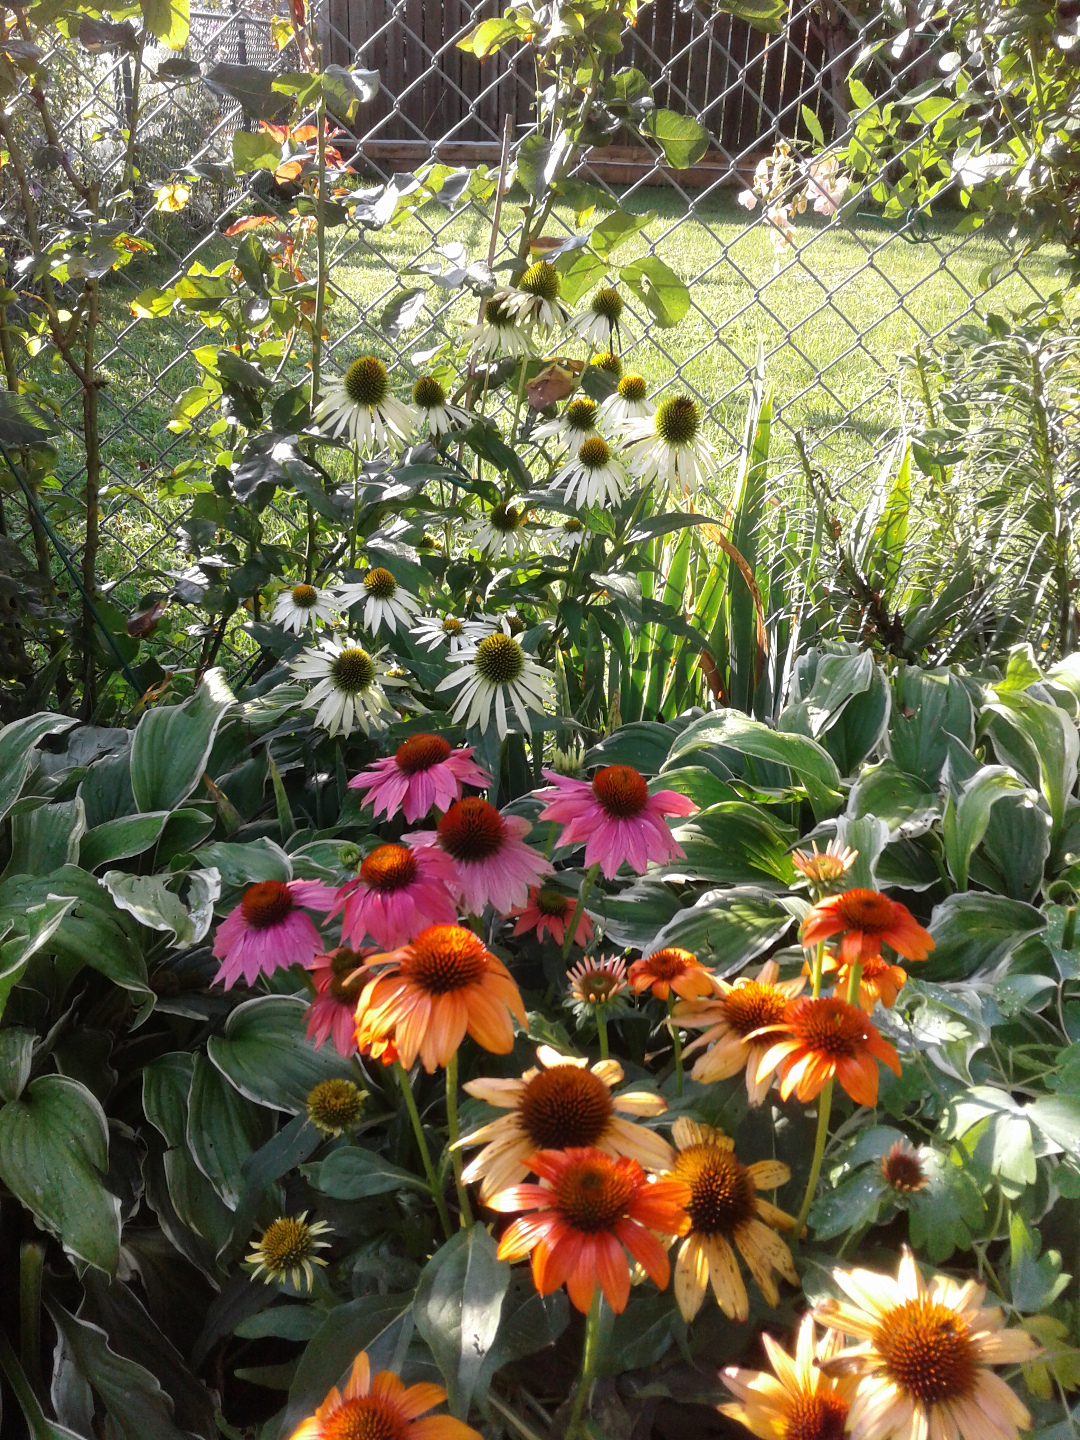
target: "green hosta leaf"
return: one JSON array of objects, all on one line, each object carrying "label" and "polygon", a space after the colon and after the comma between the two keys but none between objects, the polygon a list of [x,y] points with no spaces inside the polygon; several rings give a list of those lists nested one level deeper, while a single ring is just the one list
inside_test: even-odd
[{"label": "green hosta leaf", "polygon": [[0,907],[0,1016],[2,1016],[10,992],[21,978],[32,955],[49,942],[74,905],[74,899],[52,899],[42,904],[32,905],[20,911],[16,917],[7,916]]},{"label": "green hosta leaf", "polygon": [[1071,716],[1057,706],[1037,700],[1025,693],[1005,692],[1000,695],[1000,703],[987,706],[990,717],[988,728],[999,756],[1040,787],[1050,809],[1055,838],[1063,827],[1067,803],[1076,784],[1080,749],[1080,735]]},{"label": "green hosta leaf", "polygon": [[0,1028],[0,1102],[18,1100],[30,1076],[36,1034],[31,1030],[19,1027]]},{"label": "green hosta leaf", "polygon": [[170,1148],[184,1145],[187,1123],[188,1098],[192,1080],[194,1057],[188,1052],[173,1052],[158,1057],[145,1067],[142,1072],[143,1107],[146,1117],[160,1132]]},{"label": "green hosta leaf", "polygon": [[131,747],[131,783],[136,802],[141,812],[173,810],[196,789],[201,779],[219,726],[234,698],[219,671],[211,671],[188,700],[179,705],[160,707],[146,711],[136,728]]},{"label": "green hosta leaf", "polygon": [[654,949],[676,946],[692,950],[706,964],[724,974],[741,967],[775,945],[808,907],[788,897],[783,901],[751,886],[706,891],[693,906],[679,911],[655,936],[649,948]]},{"label": "green hosta leaf", "polygon": [[111,1274],[118,1264],[120,1229],[119,1201],[105,1189],[102,1178],[108,1169],[108,1124],[95,1097],[77,1081],[58,1075],[44,1075],[31,1082],[20,1099],[6,1103],[0,1111],[0,1179],[47,1230],[59,1236],[70,1254]]},{"label": "green hosta leaf", "polygon": [[345,1146],[335,1150],[324,1160],[304,1166],[303,1172],[313,1186],[321,1192],[341,1200],[355,1200],[398,1190],[403,1187],[426,1191],[428,1187],[425,1181],[393,1164],[377,1153],[358,1146]]},{"label": "green hosta leaf", "polygon": [[142,854],[156,844],[164,829],[171,812],[164,810],[136,815],[123,816],[96,826],[84,834],[81,840],[78,859],[82,868],[92,871],[108,863]]},{"label": "green hosta leaf", "polygon": [[235,1210],[245,1187],[244,1162],[270,1138],[267,1112],[246,1101],[205,1056],[196,1053],[189,1094],[186,1133],[188,1147],[196,1164],[228,1207]]},{"label": "green hosta leaf", "polygon": [[445,1381],[451,1414],[466,1419],[481,1377],[485,1359],[497,1339],[503,1301],[510,1279],[510,1265],[496,1259],[496,1242],[479,1224],[451,1239],[426,1265],[419,1280],[413,1307],[416,1327],[433,1352]]},{"label": "green hosta leaf", "polygon": [[935,940],[935,948],[928,960],[919,966],[919,980],[939,982],[966,979],[980,970],[992,968],[1010,955],[1027,939],[1045,929],[1045,917],[1031,906],[1005,897],[978,892],[966,892],[950,896],[934,908],[929,929]]},{"label": "green hosta leaf", "polygon": [[927,671],[909,665],[901,671],[894,682],[894,698],[886,740],[889,754],[900,769],[931,786],[936,785],[949,751],[949,737],[954,736],[969,748],[974,741],[974,724],[971,700],[960,679],[947,670]]},{"label": "green hosta leaf", "polygon": [[783,835],[757,807],[741,801],[721,803],[679,822],[671,832],[685,852],[685,859],[673,861],[661,874],[683,875],[717,884],[773,884],[786,889],[794,882],[796,872],[788,853],[789,841],[798,838],[795,834]]},{"label": "green hosta leaf", "polygon": [[10,723],[0,730],[0,821],[4,818],[19,795],[31,768],[34,748],[45,736],[66,730],[76,723],[74,719],[49,713],[30,716]]},{"label": "green hosta leaf", "polygon": [[119,871],[108,871],[102,878],[102,883],[112,896],[117,906],[131,914],[142,924],[154,930],[171,933],[177,946],[191,946],[206,937],[213,919],[213,905],[220,894],[220,878],[215,870],[195,870],[187,876],[187,903],[168,886],[168,876],[135,876]]},{"label": "green hosta leaf", "polygon": [[[915,817],[929,818],[941,808],[938,794],[915,776],[905,773],[891,760],[885,760],[874,766],[863,768],[849,794],[848,815],[855,817],[875,817],[886,821],[891,832],[897,830]],[[913,833],[919,833],[923,823],[921,819],[914,821]]]},{"label": "green hosta leaf", "polygon": [[667,163],[676,169],[687,169],[703,157],[709,148],[710,136],[703,126],[695,118],[666,109],[660,109],[649,112],[642,128],[644,133],[654,140],[661,150]]},{"label": "green hosta leaf", "polygon": [[678,732],[674,727],[659,722],[639,721],[622,726],[589,750],[584,758],[588,767],[616,764],[632,765],[646,775],[659,774]]},{"label": "green hosta leaf", "polygon": [[1000,766],[985,766],[961,786],[958,795],[951,794],[947,800],[942,825],[942,835],[949,870],[959,890],[967,889],[969,868],[972,854],[983,838],[989,822],[992,807],[1000,798],[1020,792],[1036,798],[1012,772]]},{"label": "green hosta leaf", "polygon": [[306,1038],[305,1001],[289,996],[270,995],[248,1000],[230,1013],[223,1036],[212,1036],[207,1043],[207,1055],[224,1076],[248,1099],[272,1108],[296,1114],[305,1109],[307,1096],[316,1083],[331,1078],[354,1079],[354,1071],[327,1046],[317,1051]]},{"label": "green hosta leaf", "polygon": [[647,307],[659,327],[668,328],[676,326],[690,307],[690,292],[685,283],[658,256],[649,255],[621,268],[620,277],[627,286]]},{"label": "green hosta leaf", "polygon": [[213,842],[200,848],[198,858],[202,865],[219,871],[224,889],[244,888],[266,880],[290,881],[293,877],[292,865],[288,855],[279,845],[264,836],[247,843]]}]

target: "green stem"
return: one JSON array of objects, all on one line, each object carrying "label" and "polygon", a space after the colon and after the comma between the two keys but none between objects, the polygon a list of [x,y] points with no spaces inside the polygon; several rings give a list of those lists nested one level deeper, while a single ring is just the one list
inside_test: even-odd
[{"label": "green stem", "polygon": [[20,1355],[22,1366],[32,1387],[40,1393],[41,1383],[39,1358],[42,1279],[45,1248],[40,1242],[26,1241],[20,1247]]},{"label": "green stem", "polygon": [[596,1018],[601,1061],[609,1058],[609,1053],[606,1017],[602,1006],[597,1009]]},{"label": "green stem", "polygon": [[447,1239],[452,1238],[454,1233],[441,1189],[436,1174],[407,1072],[398,1060],[396,1067],[407,1109],[409,1113],[428,1184]]},{"label": "green stem", "polygon": [[562,948],[562,958],[564,962],[568,959],[576,930],[579,916],[583,914],[592,888],[600,869],[598,861],[588,869],[583,880],[578,900],[566,919],[566,928]]},{"label": "green stem", "polygon": [[471,1228],[474,1222],[467,1191],[462,1178],[463,1164],[460,1150],[457,1146],[460,1139],[460,1129],[457,1100],[458,1078],[458,1055],[456,1051],[448,1059],[446,1066],[446,1097],[450,1153],[461,1214],[461,1219],[466,1229]]},{"label": "green stem", "polygon": [[682,1097],[684,1085],[684,1075],[682,1055],[682,1044],[678,1025],[672,1020],[672,1015],[676,998],[673,990],[668,997],[668,1008],[669,1026],[673,1043],[676,1081],[676,1097]]},{"label": "green stem", "polygon": [[848,1004],[857,1005],[862,973],[861,963],[855,962],[852,966],[849,974],[847,996]]},{"label": "green stem", "polygon": [[793,1244],[797,1244],[813,1202],[825,1152],[833,1096],[834,1080],[830,1079],[820,1094],[816,1139],[811,1168],[803,1201],[793,1232]]},{"label": "green stem", "polygon": [[598,1346],[601,1291],[598,1283],[595,1288],[586,1324],[581,1373],[565,1435],[565,1440],[578,1440],[586,1434],[582,1426],[583,1414],[592,1386]]},{"label": "green stem", "polygon": [[1061,946],[1066,950],[1071,950],[1074,944],[1077,924],[1078,906],[1074,905],[1067,909]]},{"label": "green stem", "polygon": [[819,998],[822,980],[823,965],[825,946],[822,940],[817,947],[812,968],[812,998]]}]

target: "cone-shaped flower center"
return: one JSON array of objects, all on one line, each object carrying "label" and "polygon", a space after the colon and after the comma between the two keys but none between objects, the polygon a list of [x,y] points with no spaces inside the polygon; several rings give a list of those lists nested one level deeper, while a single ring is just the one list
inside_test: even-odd
[{"label": "cone-shaped flower center", "polygon": [[618,819],[634,818],[642,813],[648,802],[648,788],[644,777],[633,767],[622,765],[611,765],[600,770],[592,780],[593,793],[610,817]]},{"label": "cone-shaped flower center", "polygon": [[897,919],[895,903],[886,896],[876,891],[864,889],[854,889],[845,892],[836,898],[835,913],[846,929],[856,930],[873,935],[881,935],[894,927]]},{"label": "cone-shaped flower center", "polygon": [[290,1270],[300,1266],[316,1254],[317,1248],[310,1226],[303,1220],[297,1217],[280,1217],[273,1221],[264,1233],[257,1246],[262,1262],[270,1273]]},{"label": "cone-shaped flower center", "polygon": [[815,999],[808,998],[795,1001],[787,1012],[787,1017],[795,1036],[807,1047],[834,1059],[857,1056],[865,1047],[866,1035],[866,1018],[859,1008],[839,999],[831,997]]},{"label": "cone-shaped flower center", "polygon": [[569,402],[565,411],[565,418],[570,429],[581,432],[587,432],[595,429],[597,413],[597,403],[588,397],[578,397]]},{"label": "cone-shaped flower center", "polygon": [[578,457],[582,465],[589,469],[597,469],[606,466],[610,460],[611,454],[608,444],[600,435],[594,435],[584,440],[579,448]]},{"label": "cone-shaped flower center", "polygon": [[617,380],[621,377],[623,368],[622,359],[611,351],[606,351],[595,356],[590,363]]},{"label": "cone-shaped flower center", "polygon": [[408,847],[396,844],[384,844],[378,846],[367,855],[360,866],[360,879],[372,889],[382,893],[389,894],[406,887],[415,879],[418,867],[415,855]]},{"label": "cone-shaped flower center", "polygon": [[873,1337],[873,1345],[883,1359],[886,1375],[902,1390],[928,1406],[972,1395],[978,1375],[977,1352],[965,1320],[952,1309],[926,1298],[909,1300],[885,1314]]},{"label": "cone-shaped flower center", "polygon": [[698,404],[687,395],[668,397],[658,405],[655,416],[655,433],[670,446],[686,445],[693,441],[700,428],[701,416]]},{"label": "cone-shaped flower center", "polygon": [[344,1004],[355,1006],[369,977],[369,973],[362,958],[349,948],[341,947],[332,952],[331,961],[332,978],[329,988],[331,994]]},{"label": "cone-shaped flower center", "polygon": [[387,369],[381,360],[374,356],[368,355],[359,358],[352,362],[346,372],[343,383],[346,394],[353,404],[375,408],[385,400],[389,392],[389,383]]},{"label": "cone-shaped flower center", "polygon": [[430,994],[442,994],[467,987],[478,982],[484,973],[486,951],[480,939],[472,932],[459,925],[437,925],[426,928],[411,944],[400,966],[400,973],[405,980]]},{"label": "cone-shaped flower center", "polygon": [[917,1153],[901,1142],[897,1142],[883,1159],[881,1167],[884,1180],[895,1191],[906,1194],[915,1193],[925,1188],[930,1180],[925,1173]]},{"label": "cone-shaped flower center", "polygon": [[606,960],[598,963],[587,961],[571,970],[572,991],[576,998],[590,1005],[598,1006],[606,1003],[626,987],[621,962]]},{"label": "cone-shaped flower center", "polygon": [[792,1403],[786,1421],[783,1440],[845,1440],[845,1428],[849,1405],[841,1396],[824,1391],[816,1392],[801,1391]]},{"label": "cone-shaped flower center", "polygon": [[724,1015],[729,1024],[740,1036],[744,1037],[765,1026],[780,1024],[783,1019],[787,1003],[784,994],[774,986],[751,980],[738,982],[722,1001]]},{"label": "cone-shaped flower center", "polygon": [[333,1078],[317,1083],[307,1095],[307,1109],[309,1120],[322,1132],[329,1135],[337,1135],[354,1126],[360,1118],[366,1094],[352,1081],[342,1078]]},{"label": "cone-shaped flower center", "polygon": [[286,884],[279,881],[269,880],[252,885],[245,893],[241,902],[241,910],[244,921],[253,929],[262,930],[270,928],[281,923],[295,907],[294,899]]},{"label": "cone-shaped flower center", "polygon": [[550,302],[556,299],[560,292],[560,279],[558,273],[550,262],[541,259],[532,265],[524,272],[517,287],[525,293]]},{"label": "cone-shaped flower center", "polygon": [[730,1236],[756,1213],[756,1188],[749,1170],[730,1152],[710,1142],[690,1146],[679,1154],[673,1170],[674,1176],[690,1187],[690,1198],[686,1205],[694,1231],[701,1234]]},{"label": "cone-shaped flower center", "polygon": [[371,1395],[344,1400],[338,1408],[321,1423],[321,1440],[403,1440],[407,1432],[407,1423],[396,1406],[389,1400]]},{"label": "cone-shaped flower center", "polygon": [[307,584],[299,584],[292,589],[292,602],[296,607],[304,609],[311,608],[317,603],[318,593],[315,587]]},{"label": "cone-shaped flower center", "polygon": [[413,402],[418,406],[424,409],[431,409],[443,406],[446,402],[447,397],[445,389],[439,381],[433,376],[425,376],[420,378],[415,382],[412,393]]},{"label": "cone-shaped flower center", "polygon": [[484,310],[484,321],[487,326],[497,328],[512,328],[515,320],[509,313],[503,301],[490,297],[485,303]]},{"label": "cone-shaped flower center", "polygon": [[442,631],[448,636],[453,637],[462,634],[464,627],[461,621],[452,616],[446,616],[442,622]]},{"label": "cone-shaped flower center", "polygon": [[508,685],[519,679],[524,669],[524,652],[520,644],[512,637],[500,631],[486,637],[479,643],[474,663],[481,678],[493,685]]},{"label": "cone-shaped flower center", "polygon": [[395,757],[398,767],[404,772],[409,775],[424,771],[439,763],[445,762],[451,753],[451,745],[442,736],[426,733],[420,733],[409,737],[397,749]]},{"label": "cone-shaped flower center", "polygon": [[591,308],[594,314],[613,323],[618,321],[624,311],[624,302],[616,289],[612,287],[604,287],[597,290],[591,302]]},{"label": "cone-shaped flower center", "polygon": [[493,529],[502,534],[510,534],[516,531],[524,521],[524,513],[512,505],[504,504],[498,504],[492,508],[488,518]]},{"label": "cone-shaped flower center", "polygon": [[376,567],[371,569],[365,577],[363,583],[368,594],[377,599],[391,599],[398,588],[396,580],[390,571],[382,567]]},{"label": "cone-shaped flower center", "polygon": [[537,1149],[561,1149],[593,1146],[603,1137],[613,1113],[613,1107],[608,1087],[588,1069],[567,1064],[542,1070],[529,1081],[519,1106],[519,1122]]},{"label": "cone-shaped flower center", "polygon": [[338,690],[347,694],[357,694],[369,688],[375,679],[376,673],[374,662],[366,650],[357,646],[350,646],[343,649],[332,662],[329,671],[330,677]]},{"label": "cone-shaped flower center", "polygon": [[645,379],[639,374],[631,373],[623,376],[620,380],[617,387],[618,393],[622,399],[632,402],[641,402],[646,398],[647,388]]},{"label": "cone-shaped flower center", "polygon": [[438,823],[437,830],[440,846],[458,862],[473,863],[485,861],[496,855],[503,846],[506,828],[504,820],[496,807],[480,797],[468,797],[454,803]]},{"label": "cone-shaped flower center", "polygon": [[560,918],[566,915],[570,905],[569,898],[560,892],[549,889],[542,889],[537,892],[535,902],[537,910],[543,915]]},{"label": "cone-shaped flower center", "polygon": [[597,1155],[569,1164],[553,1186],[556,1207],[571,1227],[586,1233],[597,1233],[610,1230],[623,1215],[636,1187],[632,1175],[620,1170],[605,1156]]},{"label": "cone-shaped flower center", "polygon": [[582,533],[584,529],[583,523],[579,520],[572,518],[565,521],[562,528],[568,534],[575,534]]},{"label": "cone-shaped flower center", "polygon": [[670,947],[653,953],[647,957],[648,972],[657,979],[670,981],[678,978],[696,965],[696,956],[691,952],[675,947]]}]

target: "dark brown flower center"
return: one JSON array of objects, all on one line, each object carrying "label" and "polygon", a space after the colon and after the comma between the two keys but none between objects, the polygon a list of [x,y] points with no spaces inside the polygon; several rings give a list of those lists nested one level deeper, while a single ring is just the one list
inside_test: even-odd
[{"label": "dark brown flower center", "polygon": [[465,988],[478,982],[486,970],[486,950],[477,936],[462,926],[452,925],[435,925],[425,930],[412,942],[400,967],[402,977],[429,994],[441,994]]},{"label": "dark brown flower center", "polygon": [[756,1189],[749,1171],[731,1152],[711,1143],[692,1145],[679,1154],[673,1172],[676,1178],[688,1185],[691,1193],[686,1208],[691,1218],[693,1230],[701,1234],[730,1236],[756,1213]]},{"label": "dark brown flower center", "polygon": [[614,1111],[608,1087],[588,1069],[567,1064],[541,1070],[527,1085],[519,1106],[519,1123],[537,1149],[562,1149],[594,1146],[604,1135]]},{"label": "dark brown flower center", "polygon": [[635,1189],[634,1180],[605,1157],[599,1155],[570,1164],[553,1186],[556,1207],[571,1227],[579,1231],[592,1234],[611,1230],[618,1219],[622,1217]]},{"label": "dark brown flower center", "polygon": [[408,737],[398,748],[395,756],[398,767],[407,774],[411,775],[428,769],[446,760],[451,753],[451,745],[442,737],[434,734],[422,733]]},{"label": "dark brown flower center", "polygon": [[317,603],[318,593],[314,586],[306,584],[299,584],[292,589],[292,603],[299,608],[305,609],[313,607]]},{"label": "dark brown flower center", "polygon": [[878,935],[892,928],[896,920],[894,902],[878,892],[865,889],[854,889],[843,893],[838,899],[835,908],[838,917],[847,929],[861,931],[868,934]]},{"label": "dark brown flower center", "polygon": [[696,964],[696,956],[691,952],[675,947],[659,950],[647,957],[647,968],[650,975],[658,980],[669,981],[678,978]]},{"label": "dark brown flower center", "polygon": [[882,1175],[888,1185],[896,1191],[902,1193],[915,1193],[925,1188],[930,1180],[925,1173],[917,1153],[902,1142],[897,1142],[882,1160]]},{"label": "dark brown flower center", "polygon": [[966,1322],[954,1310],[926,1298],[908,1301],[884,1315],[872,1339],[873,1346],[882,1357],[886,1373],[896,1386],[927,1406],[969,1397],[973,1393],[978,1375],[978,1356]]},{"label": "dark brown flower center", "polygon": [[618,819],[633,818],[641,814],[648,802],[648,788],[644,777],[635,768],[624,765],[611,765],[600,770],[592,780],[592,788],[595,796],[609,816]]},{"label": "dark brown flower center", "polygon": [[804,999],[794,1002],[787,1013],[787,1018],[794,1034],[805,1046],[832,1059],[855,1058],[864,1047],[867,1037],[866,1018],[859,1008],[844,1001],[830,997],[822,999]]},{"label": "dark brown flower center", "polygon": [[341,947],[331,952],[331,966],[332,978],[328,988],[331,995],[342,1003],[351,1006],[355,1006],[370,976],[370,972],[363,959],[350,948]]},{"label": "dark brown flower center", "polygon": [[535,904],[541,915],[560,918],[565,916],[570,906],[570,898],[557,891],[548,889],[540,889],[536,895]]},{"label": "dark brown flower center", "polygon": [[467,863],[478,863],[494,857],[503,847],[506,829],[505,822],[496,807],[479,797],[467,797],[454,803],[438,823],[437,832],[441,847],[457,861]]},{"label": "dark brown flower center", "polygon": [[267,1268],[273,1271],[286,1271],[298,1267],[316,1252],[311,1229],[305,1221],[296,1217],[279,1217],[270,1224],[259,1241],[257,1248]]},{"label": "dark brown flower center", "polygon": [[366,856],[360,867],[360,879],[373,890],[388,894],[406,887],[415,879],[418,867],[416,856],[408,847],[396,844],[384,844],[377,847]]},{"label": "dark brown flower center", "polygon": [[368,355],[353,361],[346,372],[343,383],[346,394],[353,404],[373,408],[381,404],[389,392],[388,374],[385,365],[376,357]]},{"label": "dark brown flower center", "polygon": [[293,897],[285,882],[269,880],[252,885],[245,893],[241,902],[242,917],[250,927],[257,930],[264,930],[280,924],[296,906]]}]

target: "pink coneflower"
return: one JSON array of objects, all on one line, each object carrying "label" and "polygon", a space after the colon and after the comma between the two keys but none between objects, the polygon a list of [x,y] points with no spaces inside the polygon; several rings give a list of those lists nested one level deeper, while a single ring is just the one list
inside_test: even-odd
[{"label": "pink coneflower", "polygon": [[321,882],[298,880],[287,882],[268,880],[249,887],[240,902],[218,926],[213,949],[213,955],[223,961],[214,981],[228,989],[242,977],[251,986],[260,973],[267,974],[297,963],[307,966],[324,944],[315,925],[301,907],[322,911],[330,910],[335,892]]},{"label": "pink coneflower", "polygon": [[599,863],[606,878],[613,878],[625,860],[637,873],[644,873],[649,861],[663,862],[684,857],[684,852],[672,837],[664,818],[668,815],[686,816],[696,812],[699,806],[675,791],[663,790],[650,795],[645,777],[633,767],[613,764],[598,771],[591,781],[579,780],[545,769],[544,775],[555,787],[537,792],[538,798],[551,797],[539,817],[540,821],[555,821],[565,824],[558,842],[562,846],[586,842],[585,865]]},{"label": "pink coneflower", "polygon": [[523,817],[503,816],[496,807],[478,797],[468,797],[453,804],[439,822],[435,832],[416,832],[406,837],[418,845],[437,846],[454,860],[456,877],[452,888],[467,913],[481,914],[488,903],[503,914],[527,903],[529,888],[554,870],[552,864],[523,841],[531,826]]},{"label": "pink coneflower", "polygon": [[472,759],[473,747],[452,748],[442,736],[424,733],[412,735],[399,746],[394,756],[376,761],[349,782],[349,787],[367,791],[366,802],[372,806],[376,816],[383,814],[388,820],[401,811],[409,824],[428,814],[433,805],[444,811],[462,795],[463,784],[486,789],[491,783],[491,776]]},{"label": "pink coneflower", "polygon": [[308,966],[316,991],[316,997],[307,1012],[307,1036],[317,1050],[330,1037],[341,1057],[347,1058],[356,1052],[355,1009],[367,981],[372,978],[373,970],[363,962],[377,950],[371,946],[357,951],[344,947],[338,947],[328,952],[316,955]]},{"label": "pink coneflower", "polygon": [[512,933],[516,937],[534,930],[538,939],[543,940],[546,931],[556,945],[563,945],[569,912],[576,908],[579,913],[575,929],[574,943],[583,948],[592,937],[594,930],[593,920],[572,898],[557,890],[535,886],[530,888],[527,902],[513,911],[511,915],[517,922]]},{"label": "pink coneflower", "polygon": [[382,948],[394,948],[409,942],[422,930],[433,924],[453,924],[457,919],[457,908],[450,892],[456,881],[455,867],[449,857],[435,847],[412,848],[401,844],[390,843],[377,846],[362,861],[357,877],[339,887],[330,917],[342,912],[342,941],[355,945],[370,935]]}]

